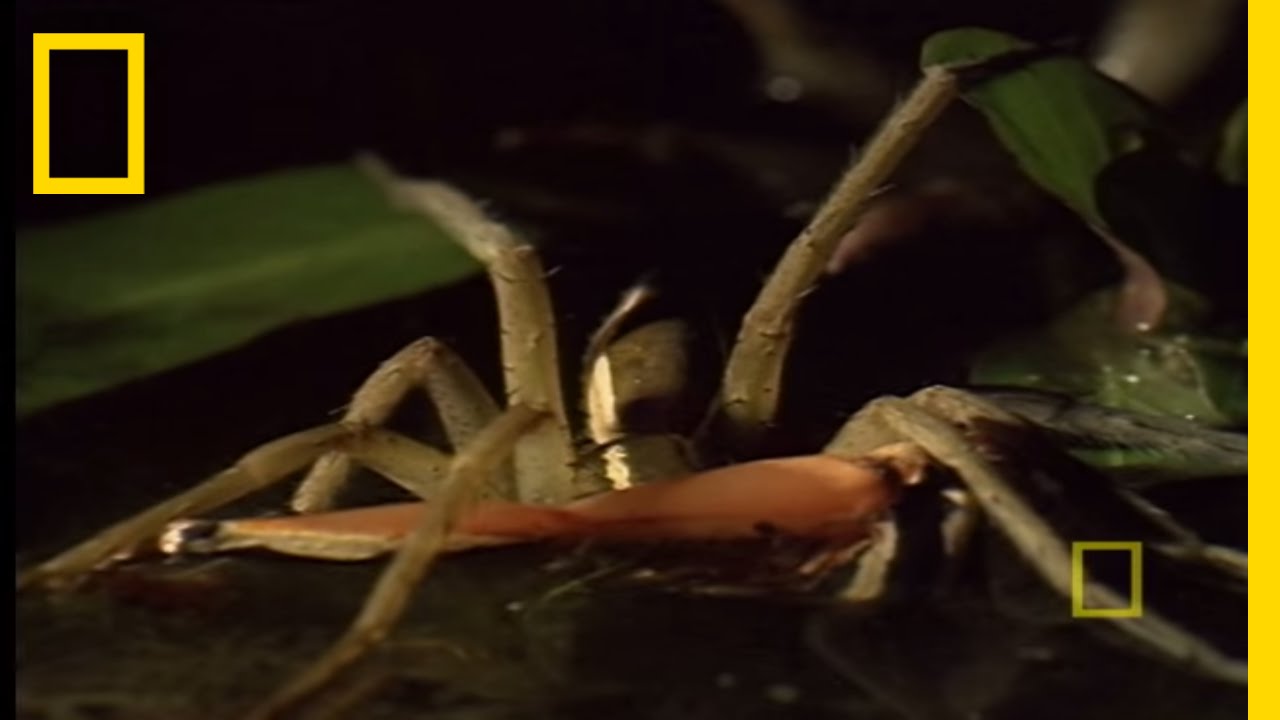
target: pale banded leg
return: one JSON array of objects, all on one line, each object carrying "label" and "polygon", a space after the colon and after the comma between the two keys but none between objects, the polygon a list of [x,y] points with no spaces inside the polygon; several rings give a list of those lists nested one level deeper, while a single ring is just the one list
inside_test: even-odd
[{"label": "pale banded leg", "polygon": [[[420,389],[426,393],[437,412],[452,447],[462,447],[499,414],[498,406],[483,384],[463,361],[444,344],[433,338],[423,338],[407,346],[385,361],[356,391],[342,419],[343,424],[374,427],[383,425],[411,390]],[[326,454],[317,461],[293,495],[291,507],[299,513],[317,512],[329,509],[349,476],[351,461],[347,454],[335,451]],[[500,468],[487,492],[500,497],[511,497],[515,493],[508,467]],[[435,473],[417,478],[420,483],[439,481],[443,476],[438,468]]]},{"label": "pale banded leg", "polygon": [[170,522],[180,517],[201,514],[270,485],[301,469],[324,453],[337,439],[350,435],[350,428],[335,424],[299,432],[265,444],[248,453],[233,466],[198,485],[102,531],[18,577],[18,589],[36,585],[55,586],[69,584],[120,554],[129,554],[142,544],[157,537]]},{"label": "pale banded leg", "polygon": [[488,218],[477,203],[455,188],[439,182],[415,181],[397,177],[387,166],[374,158],[361,158],[363,168],[381,184],[396,204],[439,224],[486,267],[496,295],[500,323],[502,359],[508,406],[522,405],[546,411],[552,418],[518,441],[513,457],[520,501],[559,504],[573,496],[573,450],[571,433],[563,398],[555,324],[549,292],[536,250],[505,226]]},{"label": "pale banded leg", "polygon": [[507,410],[457,453],[451,465],[447,481],[423,521],[406,540],[384,571],[349,629],[332,647],[272,698],[253,712],[250,717],[259,720],[278,717],[324,688],[340,672],[358,660],[385,638],[404,611],[412,594],[443,549],[448,535],[455,522],[477,498],[480,488],[495,469],[506,460],[520,439],[547,418],[545,412],[517,404]]},{"label": "pale banded leg", "polygon": [[717,424],[735,446],[744,446],[765,431],[775,418],[780,398],[783,367],[790,347],[797,312],[804,297],[812,291],[842,238],[855,225],[873,195],[889,177],[925,131],[957,95],[957,78],[951,71],[941,67],[928,68],[912,93],[899,105],[868,144],[857,163],[847,171],[801,234],[791,243],[745,317],[728,361],[717,406],[712,412],[722,416]]},{"label": "pale banded leg", "polygon": [[1117,494],[1136,512],[1166,532],[1172,538],[1169,542],[1151,544],[1152,549],[1174,559],[1210,567],[1243,583],[1247,583],[1248,571],[1247,554],[1234,548],[1208,543],[1191,529],[1180,523],[1167,511],[1133,491],[1121,488]]},{"label": "pale banded leg", "polygon": [[236,464],[194,487],[108,528],[20,576],[18,589],[36,585],[54,586],[72,584],[79,578],[108,562],[134,553],[145,544],[157,540],[173,521],[203,514],[288,478],[328,452],[339,451],[350,455],[417,494],[433,494],[434,488],[420,484],[419,478],[442,474],[449,458],[439,451],[385,431],[334,424],[295,433],[262,445],[243,456]]},{"label": "pale banded leg", "polygon": [[[1070,546],[1028,503],[992,463],[973,447],[960,428],[973,425],[975,421],[992,421],[1015,428],[1024,424],[1017,418],[971,395],[953,389],[937,387],[921,391],[909,399],[881,398],[867,405],[848,422],[825,451],[836,456],[858,456],[889,442],[909,441],[920,446],[936,460],[954,471],[990,520],[1050,587],[1066,598],[1072,595],[1072,564]],[[1116,627],[1153,651],[1199,674],[1240,685],[1247,682],[1247,663],[1225,655],[1211,645],[1147,608],[1141,617],[1113,618]],[[1083,586],[1083,603],[1090,608],[1126,608],[1130,600],[1085,575]]]}]

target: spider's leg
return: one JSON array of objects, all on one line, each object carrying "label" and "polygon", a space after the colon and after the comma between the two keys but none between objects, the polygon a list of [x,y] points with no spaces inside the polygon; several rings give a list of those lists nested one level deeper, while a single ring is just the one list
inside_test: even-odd
[{"label": "spider's leg", "polygon": [[[1206,542],[1195,531],[1179,522],[1166,511],[1132,490],[1122,487],[1115,487],[1114,496],[1132,511],[1169,536],[1169,542],[1149,544],[1153,550],[1184,561],[1193,562],[1212,568],[1238,580],[1247,581],[1247,556],[1236,549]],[[910,400],[958,426],[971,426],[976,422],[987,421],[1006,426],[1018,426],[1026,424],[986,399],[957,389],[938,386],[925,389],[914,394]]]},{"label": "spider's leg", "polygon": [[745,317],[727,363],[717,407],[713,409],[712,426],[723,429],[732,445],[742,447],[765,431],[774,420],[780,400],[782,372],[791,341],[798,308],[805,296],[812,291],[841,239],[856,223],[871,197],[890,176],[925,131],[956,95],[956,76],[942,67],[928,68],[912,93],[901,103],[867,145],[857,163],[847,171],[802,233],[790,244]]},{"label": "spider's leg", "polygon": [[1117,490],[1117,495],[1138,513],[1169,534],[1173,538],[1170,542],[1149,544],[1153,550],[1182,561],[1194,563],[1212,568],[1242,582],[1247,582],[1248,570],[1247,554],[1231,547],[1206,542],[1193,530],[1180,523],[1168,512],[1134,491],[1122,488]]},{"label": "spider's leg", "polygon": [[[384,424],[406,395],[417,387],[425,391],[436,409],[452,447],[463,447],[486,425],[498,416],[498,406],[482,383],[465,363],[443,343],[433,338],[423,338],[407,346],[385,361],[355,392],[342,420],[346,425],[374,427]],[[329,509],[349,476],[351,460],[347,453],[333,450],[320,458],[294,493],[291,506],[296,512],[311,513]],[[507,468],[500,468],[490,492],[501,497],[511,497],[515,491]],[[423,468],[431,472],[415,479],[422,485],[442,481],[447,464],[446,460]]]},{"label": "spider's leg", "polygon": [[486,268],[497,298],[500,326],[502,359],[508,406],[523,405],[547,412],[551,418],[518,441],[514,452],[514,466],[519,499],[525,502],[562,503],[573,495],[573,451],[571,434],[563,397],[554,318],[544,272],[534,248],[507,227],[487,217],[478,204],[457,189],[442,183],[409,180],[395,176],[389,168],[373,159],[366,159],[365,168],[381,183],[396,203],[441,225]]},{"label": "spider's leg", "polygon": [[546,416],[546,412],[517,405],[508,409],[479,433],[470,444],[460,450],[451,464],[447,481],[423,520],[412,532],[387,566],[349,629],[333,646],[250,716],[259,720],[277,717],[324,688],[338,673],[358,660],[385,638],[404,611],[412,593],[443,549],[450,530],[460,515],[475,501],[479,490],[497,467],[508,457],[522,436],[535,429]]},{"label": "spider's leg", "polygon": [[115,525],[110,527],[20,576],[18,580],[19,589],[34,585],[54,585],[71,582],[117,556],[132,552],[141,544],[158,536],[168,523],[180,517],[202,514],[281,480],[312,462],[357,430],[338,423],[303,431],[264,444],[244,455],[235,465],[200,484]]},{"label": "spider's leg", "polygon": [[[974,447],[959,428],[983,419],[1014,427],[1023,424],[1014,417],[969,394],[949,388],[931,388],[906,399],[881,397],[859,413],[874,416],[874,424],[896,434],[900,438],[917,444],[939,462],[951,468],[961,478],[985,514],[1045,582],[1063,597],[1072,597],[1072,561],[1069,545],[1029,504],[993,464]],[[1227,655],[1148,608],[1141,616],[1111,618],[1116,627],[1157,653],[1202,675],[1237,684],[1247,683],[1247,664]],[[1083,604],[1091,608],[1128,608],[1130,600],[1085,574],[1081,584]]]},{"label": "spider's leg", "polygon": [[[278,517],[257,517],[216,520],[179,520],[169,524],[159,542],[162,551],[172,554],[209,554],[248,549],[262,549],[286,555],[338,561],[363,560],[395,551],[428,510],[429,503],[407,502],[330,512]],[[339,450],[350,460],[392,480],[424,500],[438,499],[452,459],[442,452],[391,431],[366,428],[343,442]],[[524,535],[464,535],[450,539],[450,551],[520,542]],[[534,514],[545,506],[513,506]]]}]

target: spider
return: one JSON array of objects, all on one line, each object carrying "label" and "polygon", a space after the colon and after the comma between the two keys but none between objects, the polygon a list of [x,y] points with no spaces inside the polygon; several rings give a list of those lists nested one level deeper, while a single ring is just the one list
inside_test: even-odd
[{"label": "spider", "polygon": [[[486,268],[496,293],[507,406],[503,410],[461,360],[436,339],[418,340],[387,360],[357,390],[341,421],[267,442],[209,480],[102,532],[20,576],[18,587],[66,585],[98,568],[157,544],[166,552],[218,552],[251,546],[337,561],[395,553],[358,616],[342,639],[257,711],[255,717],[275,717],[307,699],[386,636],[433,561],[443,553],[481,546],[553,540],[595,540],[608,542],[797,540],[805,552],[772,572],[809,589],[839,575],[839,596],[848,603],[872,600],[884,593],[903,530],[895,520],[920,497],[945,498],[942,524],[931,530],[946,554],[958,555],[981,519],[999,531],[1050,590],[1095,608],[1128,608],[1128,594],[1072,566],[1070,542],[1081,534],[1081,525],[1062,522],[1038,490],[1025,457],[1052,457],[1028,423],[967,392],[937,386],[902,399],[882,397],[855,413],[819,454],[700,469],[691,464],[698,445],[718,433],[741,445],[764,431],[775,412],[794,314],[859,209],[954,92],[954,75],[932,70],[886,125],[811,224],[788,250],[746,318],[726,370],[712,421],[688,444],[660,436],[630,436],[614,410],[613,396],[635,394],[661,356],[643,353],[642,373],[628,375],[611,365],[612,352],[646,329],[621,337],[619,330],[644,293],[629,293],[593,339],[587,356],[587,427],[607,470],[575,462],[572,425],[564,403],[551,302],[537,254],[508,228],[487,218],[473,201],[448,185],[402,179],[375,162],[367,165],[397,203],[443,224]],[[1202,675],[1243,684],[1245,665],[1153,611],[1138,617],[1112,619],[1113,626],[1152,653]],[[1112,509],[1119,508],[1161,555],[1206,567],[1244,581],[1244,561],[1231,550],[1210,546],[1140,498],[1098,486]],[[212,522],[190,519],[310,468],[293,497],[293,518]],[[426,501],[334,512],[330,510],[354,463],[372,470]],[[414,389],[426,390],[453,448],[452,456],[383,427],[395,408]]]}]

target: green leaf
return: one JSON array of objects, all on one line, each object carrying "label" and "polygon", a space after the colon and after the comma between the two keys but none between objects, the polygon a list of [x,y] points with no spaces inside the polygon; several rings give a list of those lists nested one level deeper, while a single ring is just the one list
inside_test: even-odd
[{"label": "green leaf", "polygon": [[1114,290],[1105,290],[1089,297],[1046,328],[992,347],[975,360],[969,377],[974,384],[1011,386],[1053,391],[1099,405],[1155,415],[1192,419],[1214,427],[1240,427],[1247,419],[1246,354],[1243,343],[1193,333],[1187,329],[1201,325],[1206,308],[1200,298],[1171,285],[1171,308],[1161,332],[1135,333],[1118,325],[1113,318]]},{"label": "green leaf", "polygon": [[[1100,74],[1081,58],[1065,55],[1045,55],[965,87],[961,96],[983,114],[1004,146],[1013,153],[1026,173],[1092,224],[1106,226],[1095,200],[1094,182],[1102,169],[1118,156],[1141,146],[1152,123],[1147,104],[1123,87]],[[965,28],[941,32],[927,39],[922,49],[921,66],[971,64],[1030,49],[1034,46],[1015,37],[987,29]]]},{"label": "green leaf", "polygon": [[[1083,220],[1144,257],[1162,276],[1201,291],[1214,290],[1233,281],[1235,255],[1222,253],[1224,229],[1232,226],[1222,214],[1228,196],[1218,176],[1189,162],[1160,125],[1158,114],[1141,97],[1098,72],[1082,58],[1045,52],[1017,38],[991,30],[968,28],[937,33],[924,43],[921,64],[957,67],[961,77],[963,98],[984,116],[996,135],[1029,177],[1074,210]],[[1243,110],[1236,135],[1241,146],[1223,155],[1243,154]]]},{"label": "green leaf", "polygon": [[463,278],[479,269],[476,263],[441,230],[423,219],[394,210],[378,187],[350,165],[292,170],[210,186],[112,214],[68,224],[19,232],[17,240],[17,413],[21,415],[225,351],[280,326],[405,296]]}]

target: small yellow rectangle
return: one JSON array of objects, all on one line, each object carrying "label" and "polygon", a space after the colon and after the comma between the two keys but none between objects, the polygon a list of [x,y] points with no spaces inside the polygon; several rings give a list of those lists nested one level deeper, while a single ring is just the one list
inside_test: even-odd
[{"label": "small yellow rectangle", "polygon": [[[1128,618],[1141,617],[1143,613],[1142,580],[1142,543],[1135,541],[1085,541],[1072,543],[1071,586],[1072,618]],[[1083,563],[1084,554],[1089,551],[1127,551],[1130,555],[1130,604],[1126,607],[1106,607],[1090,608],[1085,606],[1085,575]]]},{"label": "small yellow rectangle", "polygon": [[[33,194],[144,194],[144,33],[34,33],[33,38]],[[54,50],[124,50],[127,58],[127,172],[125,177],[91,178],[50,178],[50,52]]]}]

